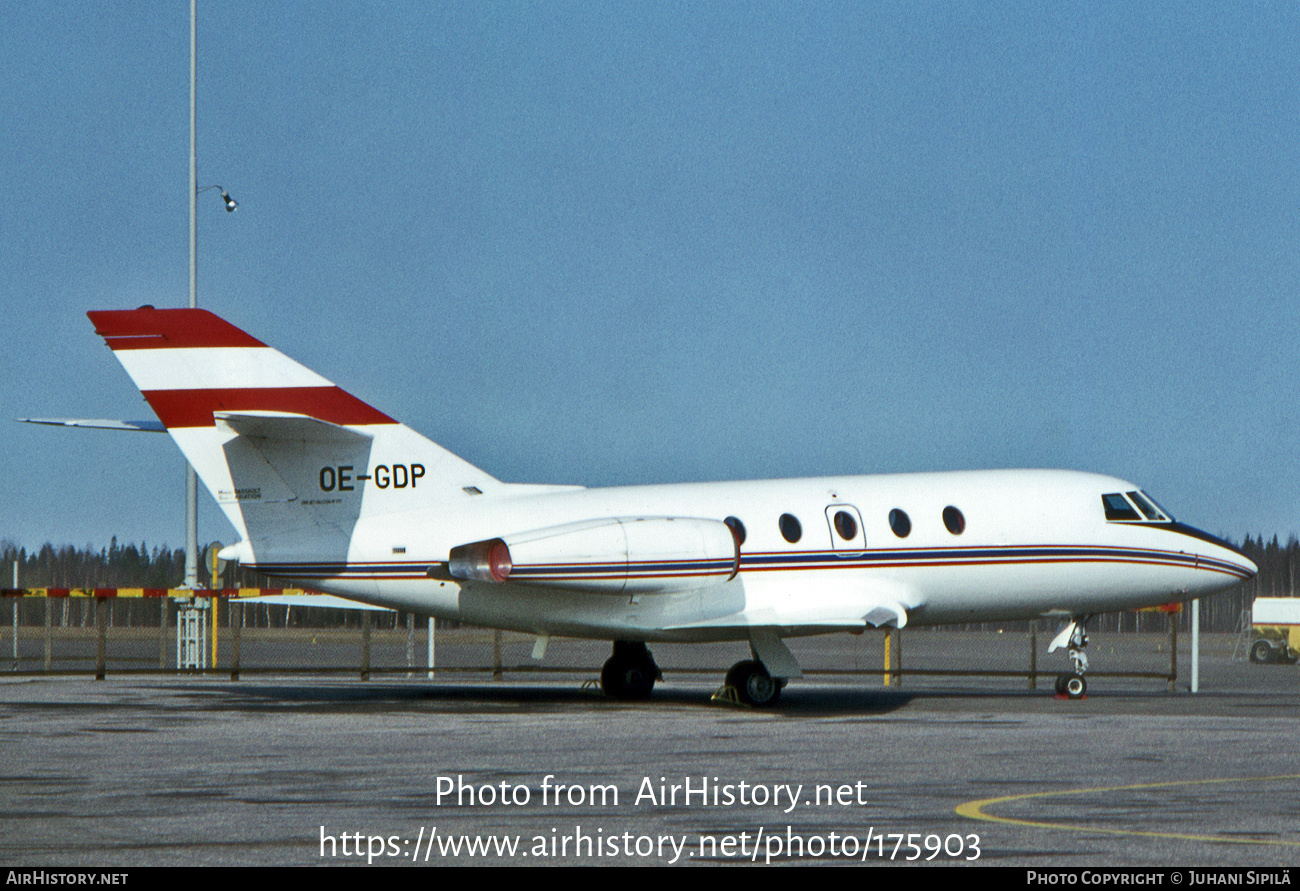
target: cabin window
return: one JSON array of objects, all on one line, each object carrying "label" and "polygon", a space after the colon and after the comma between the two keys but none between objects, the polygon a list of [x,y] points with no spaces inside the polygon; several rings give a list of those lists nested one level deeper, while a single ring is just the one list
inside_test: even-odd
[{"label": "cabin window", "polygon": [[948,531],[954,535],[959,535],[963,533],[965,528],[965,521],[963,513],[957,508],[950,505],[943,510],[942,516],[944,524]]},{"label": "cabin window", "polygon": [[1138,513],[1121,493],[1110,493],[1102,495],[1105,516],[1108,521],[1137,521],[1141,519]]},{"label": "cabin window", "polygon": [[856,539],[858,526],[856,520],[853,515],[846,511],[841,510],[835,513],[833,520],[836,531],[843,540],[850,541]]},{"label": "cabin window", "polygon": [[779,519],[779,525],[781,533],[787,542],[795,543],[800,540],[802,533],[801,525],[798,519],[789,513],[784,513]]},{"label": "cabin window", "polygon": [[723,521],[731,530],[736,540],[737,546],[743,545],[746,539],[746,530],[744,524],[737,517],[729,516]]},{"label": "cabin window", "polygon": [[910,534],[911,528],[911,524],[910,519],[906,512],[898,508],[891,510],[889,517],[889,524],[891,529],[898,538],[905,538]]}]

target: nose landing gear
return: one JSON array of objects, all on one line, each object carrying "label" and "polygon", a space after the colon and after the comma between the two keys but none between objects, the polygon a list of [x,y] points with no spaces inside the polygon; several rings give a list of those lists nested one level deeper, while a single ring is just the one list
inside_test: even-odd
[{"label": "nose landing gear", "polygon": [[1088,638],[1084,625],[1091,615],[1084,615],[1075,617],[1059,631],[1049,647],[1049,653],[1068,645],[1068,653],[1073,665],[1073,672],[1059,674],[1056,679],[1055,690],[1057,696],[1072,699],[1081,699],[1086,697],[1087,685],[1085,674],[1088,669],[1088,661],[1085,650]]}]

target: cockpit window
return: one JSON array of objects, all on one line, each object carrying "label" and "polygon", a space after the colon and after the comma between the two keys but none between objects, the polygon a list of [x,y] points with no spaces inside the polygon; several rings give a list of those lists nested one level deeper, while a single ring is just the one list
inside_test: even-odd
[{"label": "cockpit window", "polygon": [[1137,521],[1141,519],[1138,513],[1121,493],[1110,493],[1102,496],[1106,520],[1111,521]]},{"label": "cockpit window", "polygon": [[1108,521],[1139,523],[1171,523],[1174,519],[1148,495],[1140,491],[1130,491],[1126,493],[1109,493],[1102,496],[1105,516]]},{"label": "cockpit window", "polygon": [[1166,522],[1175,522],[1175,518],[1153,498],[1148,493],[1142,492],[1140,494],[1149,504],[1153,506],[1160,515],[1159,519]]},{"label": "cockpit window", "polygon": [[1146,497],[1140,492],[1137,491],[1127,492],[1129,498],[1139,509],[1145,517],[1149,520],[1163,521],[1167,520],[1163,513]]}]

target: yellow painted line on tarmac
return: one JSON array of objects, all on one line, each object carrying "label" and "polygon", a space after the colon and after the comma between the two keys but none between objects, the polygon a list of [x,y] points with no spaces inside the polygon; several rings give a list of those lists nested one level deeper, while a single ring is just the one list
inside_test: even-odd
[{"label": "yellow painted line on tarmac", "polygon": [[1249,838],[1108,828],[1085,824],[1058,823],[997,816],[986,812],[985,808],[1011,802],[1067,796],[1220,784],[1263,784],[1284,780],[1300,780],[1300,774],[1274,776],[1224,778],[1140,784],[1031,793],[978,800],[965,803],[954,809],[957,814],[971,819],[1039,828],[1180,840],[1234,844],[1300,847],[1300,841]]}]

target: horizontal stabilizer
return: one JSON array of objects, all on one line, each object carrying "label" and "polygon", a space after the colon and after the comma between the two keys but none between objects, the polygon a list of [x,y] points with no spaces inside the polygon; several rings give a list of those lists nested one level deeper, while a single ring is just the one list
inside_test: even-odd
[{"label": "horizontal stabilizer", "polygon": [[55,426],[76,427],[80,428],[120,430],[134,432],[166,432],[166,427],[161,422],[148,420],[132,421],[101,419],[70,419],[48,418],[19,418],[20,422]]},{"label": "horizontal stabilizer", "polygon": [[311,607],[392,612],[393,610],[331,595],[317,594],[295,594],[291,595],[275,595],[241,598],[232,602],[241,603],[252,603],[298,607]]},{"label": "horizontal stabilizer", "polygon": [[359,443],[373,439],[373,435],[304,415],[280,412],[261,411],[257,412],[217,412],[213,415],[219,427],[249,438],[289,442],[322,443]]}]

